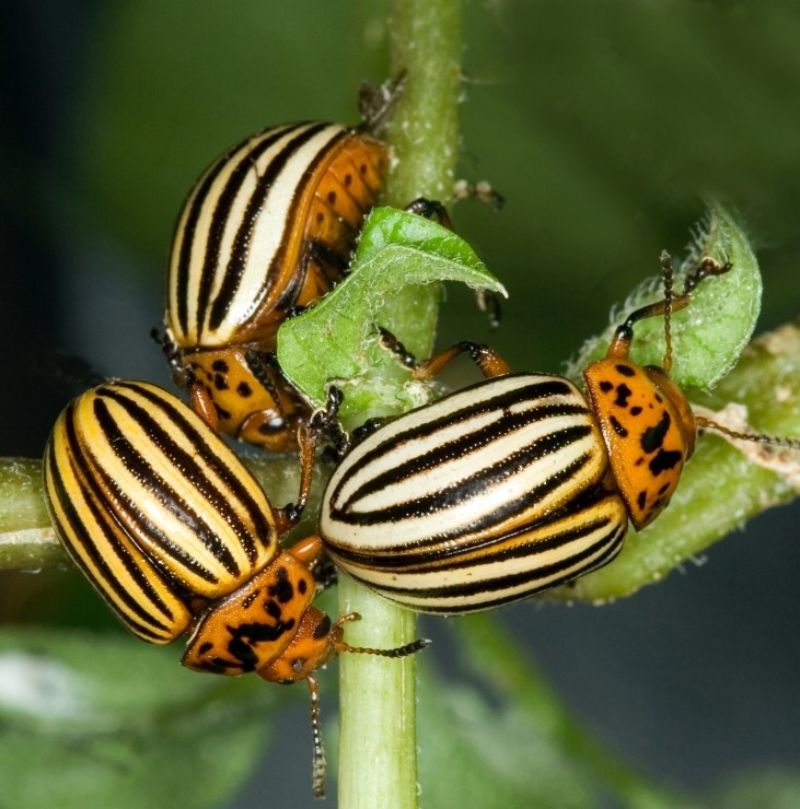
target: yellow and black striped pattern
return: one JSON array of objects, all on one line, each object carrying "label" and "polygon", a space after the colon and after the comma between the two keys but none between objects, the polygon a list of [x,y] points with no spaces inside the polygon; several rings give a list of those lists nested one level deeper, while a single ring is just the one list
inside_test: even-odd
[{"label": "yellow and black striped pattern", "polygon": [[68,553],[125,624],[141,638],[154,643],[168,643],[187,629],[196,610],[206,602],[233,591],[273,558],[277,550],[277,536],[271,508],[261,488],[226,445],[182,401],[150,383],[117,381],[99,385],[72,401],[58,418],[46,449],[44,471],[47,502],[53,524]]},{"label": "yellow and black striped pattern", "polygon": [[[275,127],[250,137],[219,158],[198,181],[185,204],[176,228],[168,271],[166,324],[169,337],[179,348],[211,348],[255,340],[274,339],[274,330],[292,307],[306,304],[325,293],[335,279],[327,278],[321,265],[334,264],[340,272],[345,268],[363,215],[373,206],[382,187],[387,163],[385,145],[363,133],[337,124],[310,122]],[[317,249],[316,257],[306,252],[312,243]]]},{"label": "yellow and black striped pattern", "polygon": [[602,437],[583,397],[567,379],[548,375],[514,374],[483,382],[405,415],[382,427],[358,444],[337,468],[324,495],[320,533],[331,556],[344,570],[384,595],[419,611],[449,613],[480,610],[515,600],[576,577],[610,561],[620,549],[628,521],[623,499],[601,485],[609,464]]}]

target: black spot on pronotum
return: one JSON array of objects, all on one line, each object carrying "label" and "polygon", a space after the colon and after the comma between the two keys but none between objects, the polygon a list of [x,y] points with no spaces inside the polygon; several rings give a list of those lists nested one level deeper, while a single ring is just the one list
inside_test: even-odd
[{"label": "black spot on pronotum", "polygon": [[254,670],[258,662],[258,658],[250,643],[245,640],[238,629],[228,643],[228,651],[240,662],[242,670],[246,672]]},{"label": "black spot on pronotum", "polygon": [[246,398],[252,396],[252,390],[247,382],[241,381],[237,387],[237,392],[241,397]]},{"label": "black spot on pronotum", "polygon": [[642,408],[639,406],[632,406],[629,411],[631,415],[635,416],[639,415],[642,411]]},{"label": "black spot on pronotum", "polygon": [[259,590],[255,590],[247,595],[242,602],[242,606],[244,609],[248,609],[256,599],[259,593]]},{"label": "black spot on pronotum", "polygon": [[629,434],[628,430],[612,415],[609,418],[610,423],[615,432],[619,437],[624,438],[628,436]]},{"label": "black spot on pronotum", "polygon": [[228,627],[231,637],[228,643],[228,651],[238,660],[242,671],[253,671],[259,663],[258,655],[253,647],[259,643],[267,643],[276,641],[284,634],[294,629],[295,622],[293,618],[285,622],[278,622],[274,626],[258,622],[250,623],[244,623],[234,627]]},{"label": "black spot on pronotum", "polygon": [[640,510],[644,509],[645,504],[647,496],[647,492],[643,490],[638,493],[637,498],[637,504]]},{"label": "black spot on pronotum", "polygon": [[331,621],[329,616],[325,615],[318,625],[315,627],[313,635],[314,639],[319,639],[325,637],[329,634],[331,626]]},{"label": "black spot on pronotum", "polygon": [[615,369],[622,375],[628,377],[632,377],[636,375],[636,371],[628,365],[620,364],[616,364]]},{"label": "black spot on pronotum", "polygon": [[285,567],[279,567],[277,571],[277,582],[269,587],[269,591],[270,595],[277,598],[280,603],[284,604],[290,601],[294,596],[294,588],[288,577],[288,573]]},{"label": "black spot on pronotum", "polygon": [[227,390],[229,387],[225,378],[222,374],[219,373],[214,376],[214,384],[217,390]]},{"label": "black spot on pronotum", "polygon": [[653,475],[657,475],[664,471],[674,468],[682,459],[682,453],[679,451],[668,451],[661,449],[655,457],[649,462],[649,467]]},{"label": "black spot on pronotum", "polygon": [[230,412],[215,403],[215,409],[220,420],[230,420],[231,416]]},{"label": "black spot on pronotum", "polygon": [[227,373],[229,369],[228,365],[226,361],[221,359],[218,359],[213,362],[212,367],[214,371],[222,373]]},{"label": "black spot on pronotum", "polygon": [[607,393],[612,390],[614,384],[607,380],[604,380],[599,383],[600,388],[603,392]]},{"label": "black spot on pronotum", "polygon": [[625,408],[628,404],[628,399],[632,394],[632,390],[624,383],[620,383],[616,388],[617,397],[614,402],[615,405]]},{"label": "black spot on pronotum", "polygon": [[297,588],[300,594],[302,595],[306,593],[307,589],[307,584],[305,580],[304,579],[300,579],[298,583]]},{"label": "black spot on pronotum", "polygon": [[224,659],[219,657],[215,657],[210,660],[205,660],[201,662],[199,667],[204,671],[212,673],[223,674],[227,672],[231,669],[240,669],[241,667],[239,663],[234,661],[227,661]]},{"label": "black spot on pronotum", "polygon": [[662,446],[664,438],[671,424],[671,419],[668,413],[664,411],[658,424],[652,427],[648,427],[642,434],[640,441],[642,449],[647,453],[651,453]]},{"label": "black spot on pronotum", "polygon": [[268,599],[264,604],[264,608],[267,614],[277,621],[279,620],[282,613],[282,611],[280,607],[276,601],[272,599]]}]

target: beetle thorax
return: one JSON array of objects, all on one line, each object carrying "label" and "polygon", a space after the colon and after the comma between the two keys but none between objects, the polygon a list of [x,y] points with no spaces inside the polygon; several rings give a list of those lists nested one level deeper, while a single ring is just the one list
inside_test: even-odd
[{"label": "beetle thorax", "polygon": [[636,528],[642,528],[655,518],[666,505],[677,485],[684,462],[690,456],[694,446],[694,421],[688,404],[680,391],[659,368],[651,367],[643,368],[626,358],[610,356],[591,365],[584,373],[591,406],[602,431],[616,485],[626,504],[630,518]]}]

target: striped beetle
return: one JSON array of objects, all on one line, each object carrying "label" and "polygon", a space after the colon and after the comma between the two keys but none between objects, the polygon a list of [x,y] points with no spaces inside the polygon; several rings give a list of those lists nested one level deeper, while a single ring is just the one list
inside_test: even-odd
[{"label": "striped beetle", "polygon": [[[343,570],[384,596],[418,611],[441,613],[477,611],[522,598],[573,579],[610,562],[620,550],[629,520],[638,531],[657,517],[675,491],[683,465],[693,452],[698,426],[761,442],[800,447],[800,441],[739,434],[694,414],[682,393],[667,375],[671,365],[670,315],[689,303],[692,290],[703,278],[730,270],[707,258],[687,278],[684,294],[673,299],[671,259],[662,254],[665,299],[634,311],[617,330],[606,357],[590,365],[584,373],[587,398],[566,378],[543,374],[517,374],[490,348],[463,342],[420,364],[387,332],[383,340],[419,378],[429,378],[461,352],[468,351],[488,379],[381,425],[352,448],[335,471],[324,493],[320,529],[326,551]],[[642,318],[664,315],[667,350],[662,368],[637,366],[629,357],[634,324]]]},{"label": "striped beetle", "polygon": [[359,616],[347,614],[335,622],[311,604],[317,588],[311,569],[322,548],[319,537],[313,534],[281,552],[277,536],[297,522],[310,487],[316,429],[333,415],[333,405],[325,414],[315,414],[301,430],[303,468],[298,505],[274,510],[257,482],[228,447],[189,407],[161,388],[146,382],[114,381],[97,385],[71,402],[57,419],[45,452],[44,477],[47,506],[57,534],[69,555],[129,630],[147,642],[163,644],[190,633],[182,663],[193,670],[230,675],[255,672],[267,681],[286,684],[306,679],[311,693],[314,758],[313,781],[315,795],[324,793],[324,756],[319,729],[318,686],[312,673],[339,652],[350,651],[398,657],[420,650],[427,642],[418,641],[396,649],[379,650],[350,647],[343,639],[343,624]]},{"label": "striped beetle", "polygon": [[157,337],[171,365],[176,382],[190,391],[193,407],[212,428],[278,452],[294,447],[297,424],[308,416],[307,406],[282,376],[274,357],[276,331],[288,314],[322,297],[344,273],[363,216],[374,204],[383,187],[388,165],[388,147],[365,131],[376,120],[367,118],[363,127],[349,128],[338,124],[310,122],[272,127],[242,141],[215,161],[198,180],[185,203],[176,226],[168,268],[164,337]]}]

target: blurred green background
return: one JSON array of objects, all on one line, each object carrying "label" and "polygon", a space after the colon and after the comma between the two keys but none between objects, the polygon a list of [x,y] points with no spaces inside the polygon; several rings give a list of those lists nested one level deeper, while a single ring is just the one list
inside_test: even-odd
[{"label": "blurred green background", "polygon": [[[520,369],[553,370],[608,320],[608,313],[645,275],[654,274],[662,247],[679,254],[708,194],[737,207],[759,252],[765,283],[763,328],[798,317],[800,236],[800,9],[792,2],[486,0],[466,2],[462,177],[489,180],[508,200],[500,214],[477,203],[459,203],[453,214],[458,228],[510,290],[500,331],[491,335],[466,291],[451,288],[442,315],[441,344],[464,338],[490,341]],[[52,420],[80,383],[54,375],[48,361],[55,351],[80,357],[106,374],[168,381],[166,366],[147,332],[160,321],[164,265],[175,216],[192,182],[214,157],[244,135],[267,125],[311,117],[356,122],[357,83],[387,77],[387,2],[244,0],[231,5],[200,0],[83,2],[8,3],[3,52],[7,110],[2,122],[2,194],[5,253],[0,285],[6,352],[5,395],[0,398],[3,455],[39,456]],[[702,805],[734,806],[742,790],[710,798],[717,785],[752,768],[787,770],[800,763],[796,690],[796,628],[797,506],[758,519],[761,535],[737,536],[714,549],[709,564],[604,610],[518,606],[502,614],[531,648],[567,703],[621,756],[665,783],[703,796]],[[308,740],[304,705],[272,731],[281,742],[247,764],[210,805],[307,805]],[[112,626],[83,582],[69,571],[3,577],[0,605],[4,622]],[[589,791],[546,806],[617,805],[618,798]],[[0,708],[9,689],[0,657]],[[333,679],[329,677],[325,709],[333,714]],[[268,782],[244,779],[255,768]],[[766,790],[751,806],[767,806]],[[298,781],[286,776],[292,758]]]}]

